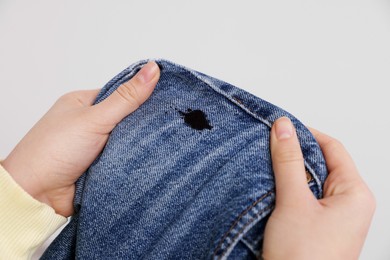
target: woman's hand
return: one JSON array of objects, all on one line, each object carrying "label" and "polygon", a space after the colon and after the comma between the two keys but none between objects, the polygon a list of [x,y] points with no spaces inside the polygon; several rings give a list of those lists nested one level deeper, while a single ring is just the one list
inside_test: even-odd
[{"label": "woman's hand", "polygon": [[55,209],[56,213],[66,216],[73,214],[73,201],[75,189],[75,182],[101,152],[112,130],[123,118],[137,109],[151,94],[160,76],[158,65],[154,62],[149,62],[130,80],[122,85],[104,101],[96,105],[92,105],[97,95],[99,90],[78,91],[67,94],[60,98],[44,116],[27,134],[3,162],[3,166],[20,186],[36,199],[47,204]]},{"label": "woman's hand", "polygon": [[313,129],[311,131],[320,145],[326,160],[329,173],[324,185],[324,198],[319,200],[314,197],[307,184],[302,154],[295,130],[288,118],[281,118],[275,122],[271,132],[271,151],[276,184],[276,206],[266,225],[263,252],[264,259],[347,259],[358,259],[361,250],[365,240],[375,208],[375,198],[359,175],[354,163],[344,147],[336,140]]}]

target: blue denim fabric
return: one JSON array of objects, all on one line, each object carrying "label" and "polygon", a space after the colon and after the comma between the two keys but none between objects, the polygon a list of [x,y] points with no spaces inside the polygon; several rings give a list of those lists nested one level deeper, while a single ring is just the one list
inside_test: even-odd
[{"label": "blue denim fabric", "polygon": [[[269,144],[271,126],[276,119],[282,116],[289,116],[296,127],[302,149],[309,178],[308,185],[317,198],[322,197],[322,187],[327,174],[325,163],[320,148],[307,128],[289,113],[245,91],[222,81],[165,60],[156,60],[161,69],[161,77],[152,95],[141,107],[118,124],[112,132],[102,153],[78,181],[76,195],[74,202],[76,213],[69,224],[46,251],[42,259],[227,259],[254,259],[261,255],[263,233],[266,221],[274,207],[275,191]],[[105,99],[121,84],[130,79],[147,61],[143,60],[130,66],[107,83],[97,97],[97,103]]]}]

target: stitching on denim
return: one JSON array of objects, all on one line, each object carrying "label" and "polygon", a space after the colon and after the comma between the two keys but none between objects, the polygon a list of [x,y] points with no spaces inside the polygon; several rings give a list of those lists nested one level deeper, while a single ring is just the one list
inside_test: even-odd
[{"label": "stitching on denim", "polygon": [[[262,214],[266,211],[273,208],[275,206],[272,204],[268,206],[267,207],[260,211],[251,218],[238,232],[233,238],[232,240],[234,241],[239,235],[240,237],[241,232],[257,218],[255,217],[257,217]],[[227,250],[226,250],[218,257],[221,258],[226,254]],[[216,254],[213,255],[216,256]]]},{"label": "stitching on denim", "polygon": [[[248,248],[251,253],[257,257],[259,254],[259,250],[256,250],[253,246],[253,244],[256,244],[249,241],[243,237],[240,239],[240,243],[241,242]],[[260,241],[260,238],[259,239]]]},{"label": "stitching on denim", "polygon": [[262,238],[264,237],[260,236],[259,236],[255,239],[251,239],[253,238],[242,236],[244,237],[240,240],[244,240],[247,241],[248,244],[255,244],[259,243]]},{"label": "stitching on denim", "polygon": [[[213,256],[216,256],[218,251],[220,250],[225,240],[228,236],[231,231],[236,227],[238,223],[242,218],[245,215],[254,207],[262,201],[271,194],[273,193],[273,191],[269,191],[263,195],[258,199],[254,202],[248,207],[239,215],[231,226],[230,228],[224,235],[220,241],[217,247],[214,251]],[[267,209],[269,208],[267,207],[258,213],[256,216],[260,213],[261,213]],[[243,226],[246,227],[247,225]],[[252,222],[251,220],[250,224]]]},{"label": "stitching on denim", "polygon": [[[192,70],[185,68],[181,67],[184,69],[189,71],[191,75],[192,75],[199,80],[205,83],[212,89],[216,92],[222,95],[226,98],[240,107],[249,114],[256,118],[255,119],[259,120],[271,128],[272,127],[272,123],[258,114],[254,112],[244,105],[243,102],[240,103],[236,101],[233,97],[229,95],[224,91],[219,88],[214,86],[214,84],[207,79],[200,75],[196,72]],[[226,83],[230,85],[232,84]]]}]

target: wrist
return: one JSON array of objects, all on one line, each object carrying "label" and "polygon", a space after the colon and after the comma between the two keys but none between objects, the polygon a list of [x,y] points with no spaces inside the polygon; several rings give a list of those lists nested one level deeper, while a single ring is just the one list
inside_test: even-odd
[{"label": "wrist", "polygon": [[17,184],[32,197],[37,200],[43,202],[45,196],[43,194],[39,187],[38,183],[37,176],[34,172],[32,166],[28,167],[14,159],[15,158],[11,155],[1,162],[2,166],[12,178],[15,182]]},{"label": "wrist", "polygon": [[[45,186],[45,181],[47,182],[47,178],[45,179],[45,176],[50,176],[44,172],[44,165],[40,165],[33,161],[26,163],[29,160],[18,158],[11,153],[1,164],[18,186],[19,186],[34,199],[49,206],[54,209],[57,214],[67,217],[73,214],[73,205],[72,203],[75,189],[74,184],[66,186],[56,187]],[[43,171],[37,171],[36,168],[43,169]],[[43,179],[39,177],[43,175]]]}]

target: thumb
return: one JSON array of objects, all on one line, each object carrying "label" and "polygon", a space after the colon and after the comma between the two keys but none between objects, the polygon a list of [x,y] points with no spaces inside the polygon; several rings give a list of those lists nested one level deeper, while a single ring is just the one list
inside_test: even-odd
[{"label": "thumb", "polygon": [[290,119],[286,117],[282,117],[275,121],[271,131],[271,154],[276,186],[276,205],[280,204],[295,205],[299,204],[303,199],[307,199],[310,190],[307,184],[304,162],[302,153],[295,129]]},{"label": "thumb", "polygon": [[158,66],[153,60],[144,65],[142,68],[137,74],[128,81],[119,86],[113,93],[102,102],[97,104],[92,107],[93,113],[95,113],[103,124],[113,125],[113,126],[117,124],[125,117],[136,110],[139,106],[147,100],[153,91],[160,77],[160,71]]}]

